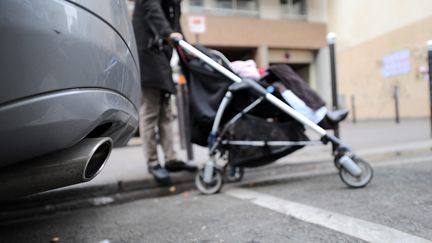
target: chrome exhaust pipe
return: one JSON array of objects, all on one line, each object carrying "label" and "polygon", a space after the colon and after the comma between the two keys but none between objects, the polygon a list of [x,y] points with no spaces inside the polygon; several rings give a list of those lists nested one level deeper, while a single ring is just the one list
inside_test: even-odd
[{"label": "chrome exhaust pipe", "polygon": [[67,186],[89,181],[96,177],[104,166],[109,156],[113,146],[112,140],[107,137],[102,138],[90,138],[82,140],[77,144],[70,148],[41,157],[4,168],[0,170],[0,201],[4,201],[19,197],[33,194]]}]

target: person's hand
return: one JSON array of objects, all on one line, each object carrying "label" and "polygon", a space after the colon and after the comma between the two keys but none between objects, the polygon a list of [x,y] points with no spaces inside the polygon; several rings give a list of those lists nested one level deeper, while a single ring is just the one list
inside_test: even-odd
[{"label": "person's hand", "polygon": [[171,38],[169,39],[181,40],[183,39],[183,35],[181,33],[177,32],[172,32],[174,33],[171,33],[169,37]]}]

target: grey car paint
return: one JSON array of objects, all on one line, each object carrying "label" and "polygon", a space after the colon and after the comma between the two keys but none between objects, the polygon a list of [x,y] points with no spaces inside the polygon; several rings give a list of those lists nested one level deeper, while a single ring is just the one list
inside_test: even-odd
[{"label": "grey car paint", "polygon": [[110,136],[116,145],[124,145],[132,135],[138,124],[138,108],[140,104],[140,82],[138,62],[133,32],[127,14],[127,9],[124,2],[119,0],[88,1],[80,0],[73,1],[57,0],[1,0],[0,6],[0,167],[13,163],[26,160],[72,146],[84,138],[90,136]]},{"label": "grey car paint", "polygon": [[103,0],[68,0],[69,2],[74,3],[89,11],[93,12],[97,16],[104,20],[123,36],[125,41],[131,49],[132,53],[136,53],[136,47],[133,29],[127,15],[121,14],[118,13],[123,13],[128,11],[127,6],[123,3],[127,0],[113,0],[109,1]]}]

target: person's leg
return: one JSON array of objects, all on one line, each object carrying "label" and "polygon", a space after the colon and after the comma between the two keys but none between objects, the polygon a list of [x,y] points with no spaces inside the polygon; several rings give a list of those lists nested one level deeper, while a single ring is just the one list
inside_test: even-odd
[{"label": "person's leg", "polygon": [[348,110],[343,109],[334,111],[328,111],[325,105],[315,110],[310,107],[301,99],[294,93],[290,90],[285,87],[281,82],[275,82],[271,84],[278,89],[281,95],[288,104],[294,109],[313,122],[320,126],[324,129],[334,129],[335,125],[344,119],[345,119],[348,114]]},{"label": "person's leg", "polygon": [[170,180],[168,171],[159,164],[157,153],[157,149],[156,128],[158,125],[160,118],[161,90],[157,89],[147,88],[143,90],[143,103],[140,109],[140,129],[145,159],[147,163],[148,167],[148,172],[153,175],[156,181],[163,184],[169,184]]},{"label": "person's leg", "polygon": [[160,111],[160,95],[161,91],[159,89],[149,88],[145,88],[142,92],[142,104],[140,108],[140,120],[139,124],[142,143],[142,147],[144,151],[145,160],[149,166],[154,166],[158,164],[157,150],[156,129],[158,123]]},{"label": "person's leg", "polygon": [[164,151],[165,161],[176,160],[177,156],[175,149],[174,151],[174,146],[173,142],[174,138],[173,127],[173,123],[174,119],[170,102],[170,98],[169,93],[165,95],[161,95],[161,99],[160,104],[161,108],[160,111],[158,124],[159,130],[160,142]]},{"label": "person's leg", "polygon": [[160,113],[159,128],[160,141],[164,151],[165,159],[165,168],[169,171],[174,172],[183,170],[192,171],[190,172],[196,171],[197,167],[188,163],[183,162],[185,161],[178,160],[176,152],[174,148],[174,142],[173,144],[174,138],[173,125],[174,118],[171,105],[169,96],[168,95],[162,98]]}]

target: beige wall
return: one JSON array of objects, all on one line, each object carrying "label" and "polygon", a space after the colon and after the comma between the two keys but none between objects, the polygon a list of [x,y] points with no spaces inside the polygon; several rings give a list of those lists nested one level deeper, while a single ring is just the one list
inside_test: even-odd
[{"label": "beige wall", "polygon": [[328,19],[328,5],[327,0],[310,0],[306,2],[307,8],[307,20],[311,22],[318,22],[327,23]]},{"label": "beige wall", "polygon": [[[351,107],[351,96],[355,95],[356,105],[356,114],[359,119],[383,119],[395,118],[395,105],[393,95],[395,85],[400,85],[400,114],[402,118],[424,117],[429,115],[429,100],[428,81],[424,80],[418,70],[420,66],[426,66],[426,41],[432,37],[432,1],[428,0],[405,1],[401,0],[329,0],[328,5],[328,30],[337,33],[337,53],[339,93],[345,98],[345,106]],[[385,78],[381,73],[383,56],[406,48],[410,50],[411,70],[408,74]]]},{"label": "beige wall", "polygon": [[[206,16],[207,31],[199,37],[204,45],[215,46],[238,47],[257,47],[261,45],[265,45],[272,48],[284,48],[307,49],[318,49],[326,45],[325,34],[326,36],[326,25],[321,23],[310,23],[302,21],[272,20],[245,17],[227,16]],[[182,16],[182,24],[184,33],[189,40],[195,40],[194,35],[190,33],[187,23],[188,14]]]},{"label": "beige wall", "polygon": [[328,27],[329,31],[338,33],[338,48],[342,49],[357,45],[392,31],[424,19],[432,15],[432,0],[416,0],[412,1],[400,0],[328,0]]},{"label": "beige wall", "polygon": [[280,17],[280,11],[279,0],[259,0],[258,3],[259,4],[260,18],[267,19],[279,19]]},{"label": "beige wall", "polygon": [[[429,116],[429,96],[428,83],[418,71],[419,67],[427,65],[427,60],[426,41],[432,38],[432,17],[424,19],[393,30],[389,32],[385,32],[375,38],[365,41],[360,44],[350,46],[338,51],[338,64],[340,93],[346,97],[348,108],[351,105],[349,101],[352,94],[356,100],[357,117],[361,119],[393,118],[395,113],[393,94],[393,88],[395,84],[400,84],[400,114],[402,118],[421,117]],[[408,74],[385,78],[381,74],[381,62],[384,55],[401,50],[406,48],[410,49],[411,55],[411,70]]]}]

